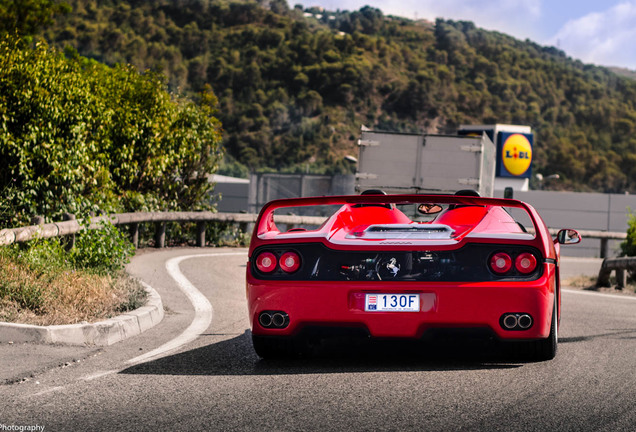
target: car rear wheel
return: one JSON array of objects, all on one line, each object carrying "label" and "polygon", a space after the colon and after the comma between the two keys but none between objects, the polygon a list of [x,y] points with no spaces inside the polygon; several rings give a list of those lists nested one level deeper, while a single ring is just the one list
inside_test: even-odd
[{"label": "car rear wheel", "polygon": [[558,300],[555,292],[554,301],[550,331],[548,338],[534,342],[535,354],[535,358],[540,361],[551,360],[556,356],[558,344],[558,318],[557,314],[558,308]]}]

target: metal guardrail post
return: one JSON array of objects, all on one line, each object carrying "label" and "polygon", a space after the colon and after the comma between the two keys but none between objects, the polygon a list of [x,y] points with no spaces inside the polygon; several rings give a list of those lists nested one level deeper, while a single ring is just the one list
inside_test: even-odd
[{"label": "metal guardrail post", "polygon": [[130,238],[131,236],[131,241],[136,249],[140,248],[139,247],[139,223],[131,223],[129,228]]},{"label": "metal guardrail post", "polygon": [[618,290],[622,290],[626,285],[627,279],[627,273],[625,269],[616,269],[616,278],[617,288]]},{"label": "metal guardrail post", "polygon": [[610,285],[610,279],[611,271],[612,271],[608,266],[607,268],[606,263],[607,259],[605,259],[599,271],[599,274],[597,279],[596,286],[603,287],[609,287]]},{"label": "metal guardrail post", "polygon": [[206,222],[202,221],[198,221],[200,222],[197,222],[197,232],[196,243],[197,247],[204,247],[205,245],[206,226]]},{"label": "metal guardrail post", "polygon": [[31,219],[31,223],[34,225],[43,225],[45,221],[45,218],[41,216],[33,216]]},{"label": "metal guardrail post", "polygon": [[[69,234],[66,238],[64,242],[65,250],[69,251],[75,247],[76,237],[74,233],[73,234]],[[68,213],[63,213],[62,218],[63,222],[64,221],[76,220],[76,216],[74,214]]]},{"label": "metal guardrail post", "polygon": [[609,239],[607,238],[601,238],[600,241],[600,258],[607,258],[609,253]]},{"label": "metal guardrail post", "polygon": [[165,238],[166,226],[166,222],[158,222],[157,224],[156,222],[155,239],[155,248],[161,248],[165,247]]}]

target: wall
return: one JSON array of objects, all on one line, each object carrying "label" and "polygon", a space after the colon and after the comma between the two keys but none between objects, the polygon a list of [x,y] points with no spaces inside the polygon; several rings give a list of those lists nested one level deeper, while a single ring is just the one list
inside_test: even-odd
[{"label": "wall", "polygon": [[217,211],[233,213],[243,212],[247,212],[247,207],[249,187],[250,182],[249,179],[243,179],[230,177],[219,175],[212,175],[209,179],[210,182],[215,183],[212,195],[212,202],[217,204]]},{"label": "wall", "polygon": [[248,203],[248,213],[258,213],[263,205],[274,199],[299,197],[320,196],[346,195],[354,193],[355,176],[351,175],[337,175],[333,176],[306,174],[279,174],[270,173],[266,174],[250,174],[250,185]]},{"label": "wall", "polygon": [[[572,228],[582,230],[591,230],[621,232],[627,232],[629,209],[636,209],[636,195],[630,195],[541,191],[514,191],[514,198],[528,203],[536,209],[550,228]],[[579,245],[569,246],[562,251],[565,256],[600,257],[600,239],[584,239]],[[609,246],[609,256],[617,256],[620,251],[620,241],[610,239]],[[495,197],[503,197],[503,191],[495,191]]]}]

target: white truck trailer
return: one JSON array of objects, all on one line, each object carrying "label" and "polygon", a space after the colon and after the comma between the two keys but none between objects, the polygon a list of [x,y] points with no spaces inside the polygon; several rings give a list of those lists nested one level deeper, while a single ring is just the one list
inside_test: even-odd
[{"label": "white truck trailer", "polygon": [[356,176],[356,191],[360,192],[369,189],[381,189],[388,193],[453,193],[462,189],[472,189],[478,191],[481,196],[493,196],[494,190],[496,147],[486,134],[478,134],[474,136],[461,136],[406,134],[362,129],[359,143],[358,169]]}]

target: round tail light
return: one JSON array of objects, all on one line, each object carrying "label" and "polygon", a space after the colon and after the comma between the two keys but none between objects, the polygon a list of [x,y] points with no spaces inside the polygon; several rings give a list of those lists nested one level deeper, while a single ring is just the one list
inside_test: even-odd
[{"label": "round tail light", "polygon": [[281,257],[279,262],[281,269],[287,273],[292,273],[299,269],[301,263],[300,258],[298,254],[290,251],[283,254]]},{"label": "round tail light", "polygon": [[256,259],[256,266],[258,270],[264,273],[269,273],[275,270],[277,261],[276,257],[273,253],[269,252],[260,253]]},{"label": "round tail light", "polygon": [[518,271],[523,274],[528,274],[532,272],[536,269],[537,265],[537,261],[534,255],[527,253],[522,253],[518,255],[515,261],[515,266]]},{"label": "round tail light", "polygon": [[512,259],[507,253],[503,252],[499,252],[491,256],[490,261],[490,266],[492,271],[496,273],[501,274],[508,272],[512,267]]}]

